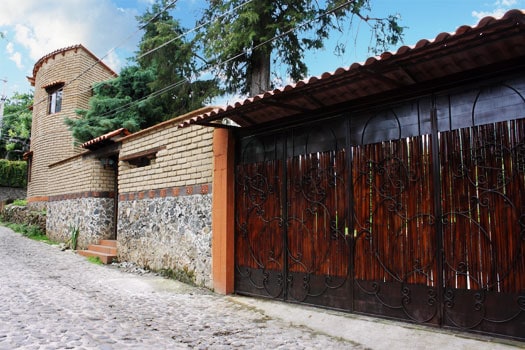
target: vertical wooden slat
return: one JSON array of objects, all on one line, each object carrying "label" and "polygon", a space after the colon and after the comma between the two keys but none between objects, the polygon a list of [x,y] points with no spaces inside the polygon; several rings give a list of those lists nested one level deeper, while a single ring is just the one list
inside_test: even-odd
[{"label": "vertical wooden slat", "polygon": [[[356,241],[355,270],[356,278],[372,281],[396,281],[406,283],[422,284],[433,283],[426,277],[436,274],[434,261],[435,241],[435,231],[430,227],[432,212],[432,204],[422,202],[431,198],[432,188],[428,188],[425,175],[430,173],[430,163],[424,158],[429,156],[422,151],[422,138],[410,138],[357,147],[354,151],[354,196],[361,205],[355,205],[356,225],[355,230],[360,233]],[[370,232],[369,240],[364,232]]]}]

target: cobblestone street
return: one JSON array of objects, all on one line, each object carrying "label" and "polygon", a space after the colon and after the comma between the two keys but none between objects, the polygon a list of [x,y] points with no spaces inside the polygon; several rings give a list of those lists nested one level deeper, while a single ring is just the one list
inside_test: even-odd
[{"label": "cobblestone street", "polygon": [[0,225],[0,251],[2,258],[0,265],[0,350],[23,349],[212,349],[386,349],[494,349],[509,350],[523,347],[523,343],[453,332],[304,306],[235,296],[221,296],[201,288],[197,288],[135,269],[116,266],[98,266],[71,251],[62,252],[58,247],[30,240]]},{"label": "cobblestone street", "polygon": [[119,271],[114,268],[96,265],[70,251],[62,252],[56,247],[27,239],[4,227],[0,227],[0,249],[2,260],[0,267],[0,349],[150,349],[209,348],[218,349],[241,348],[261,349],[342,348],[361,348],[325,335],[315,334],[308,329],[291,326],[282,321],[270,318],[250,307],[236,303],[229,299],[198,288],[193,288],[174,281],[151,275],[140,276]]}]

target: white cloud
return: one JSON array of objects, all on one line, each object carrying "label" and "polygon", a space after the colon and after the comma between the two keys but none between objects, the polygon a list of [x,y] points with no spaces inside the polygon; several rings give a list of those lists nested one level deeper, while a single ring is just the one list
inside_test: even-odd
[{"label": "white cloud", "polygon": [[490,17],[499,18],[503,16],[506,12],[513,8],[519,7],[519,0],[497,0],[490,6],[493,6],[493,10],[489,11],[472,11],[472,16],[478,20],[482,19],[482,18],[490,16]]},{"label": "white cloud", "polygon": [[[137,31],[136,12],[118,8],[109,0],[96,0],[92,1],[78,0],[23,0],[3,0],[0,13],[0,27],[7,27],[8,31],[13,33],[11,50],[20,52],[27,51],[29,56],[24,58],[28,64],[32,64],[41,57],[55,50],[72,45],[82,44],[99,57],[105,56],[111,49],[118,45],[127,49],[131,54],[140,38],[139,33],[127,41],[124,40]],[[118,72],[122,61],[114,54],[109,54],[106,63],[113,69]],[[22,63],[21,55],[17,61],[17,66]]]},{"label": "white cloud", "polygon": [[479,20],[485,17],[491,17],[498,18],[503,16],[507,11],[506,9],[499,8],[492,11],[472,11],[472,16],[477,19]]},{"label": "white cloud", "polygon": [[109,52],[108,52],[106,56],[102,57],[103,56],[99,57],[103,62],[117,72],[119,72],[114,68],[118,67],[122,67],[122,61],[115,51],[113,50]]},{"label": "white cloud", "polygon": [[498,7],[511,7],[517,4],[519,2],[516,0],[498,0],[495,2],[495,6]]},{"label": "white cloud", "polygon": [[22,58],[22,56],[20,52],[16,52],[14,49],[14,45],[11,42],[6,45],[6,50],[9,56],[9,59],[14,62],[19,69],[23,69]]}]

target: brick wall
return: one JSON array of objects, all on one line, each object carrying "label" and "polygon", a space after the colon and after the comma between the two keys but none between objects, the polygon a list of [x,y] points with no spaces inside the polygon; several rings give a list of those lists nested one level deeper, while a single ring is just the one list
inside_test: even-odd
[{"label": "brick wall", "polygon": [[90,192],[114,192],[115,188],[115,170],[111,169],[105,169],[99,160],[89,152],[85,152],[84,155],[80,155],[72,157],[62,162],[51,165],[48,172],[51,179],[61,179],[58,181],[49,181],[47,186],[48,192],[50,198],[67,194],[72,195],[77,194],[81,197],[83,193]]},{"label": "brick wall", "polygon": [[166,188],[180,188],[185,190],[196,185],[212,184],[212,164],[213,160],[212,149],[212,138],[213,132],[212,128],[194,126],[183,129],[177,129],[177,123],[168,123],[161,126],[147,130],[139,134],[134,134],[123,139],[120,157],[122,159],[157,149],[155,159],[151,160],[151,165],[140,167],[135,166],[126,161],[119,161],[119,193],[124,194]]},{"label": "brick wall", "polygon": [[56,241],[65,242],[70,238],[72,226],[79,229],[78,248],[83,250],[90,244],[96,243],[101,239],[114,238],[114,222],[113,217],[114,213],[115,187],[115,170],[104,168],[100,161],[89,152],[84,153],[54,164],[49,167],[49,177],[55,181],[49,181],[48,185],[47,210],[47,221],[46,226],[47,236]]},{"label": "brick wall", "polygon": [[[33,77],[29,79],[35,87],[31,144],[30,148],[33,153],[31,180],[28,184],[28,198],[30,202],[46,201],[49,196],[57,194],[56,190],[63,194],[64,190],[60,186],[56,187],[57,177],[56,170],[51,170],[50,165],[71,157],[82,151],[74,145],[72,136],[64,122],[65,117],[76,118],[75,109],[87,109],[93,83],[113,78],[114,74],[111,70],[101,63],[97,63],[97,58],[82,46],[76,46],[59,50],[45,56],[36,63],[33,72]],[[47,98],[48,94],[45,88],[58,82],[66,83],[63,89],[62,109],[59,113],[48,114]]]}]

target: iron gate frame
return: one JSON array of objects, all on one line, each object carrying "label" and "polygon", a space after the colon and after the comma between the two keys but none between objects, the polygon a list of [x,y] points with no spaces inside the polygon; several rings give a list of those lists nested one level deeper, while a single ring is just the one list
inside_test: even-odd
[{"label": "iron gate frame", "polygon": [[[484,333],[493,334],[524,340],[525,336],[515,330],[510,334],[506,334],[496,329],[477,327],[463,326],[446,321],[446,307],[451,305],[452,301],[445,285],[444,269],[445,257],[442,197],[442,156],[440,152],[440,135],[450,130],[474,127],[480,124],[475,118],[476,105],[480,103],[480,96],[486,87],[477,87],[473,106],[471,112],[471,120],[467,122],[462,118],[463,125],[455,125],[451,110],[447,119],[439,116],[443,108],[439,101],[448,99],[449,110],[452,104],[449,100],[455,91],[415,98],[418,112],[417,118],[416,137],[429,136],[431,140],[432,172],[431,176],[434,185],[432,198],[434,207],[436,248],[434,258],[436,262],[436,293],[429,295],[428,302],[437,304],[437,315],[430,324],[438,326]],[[349,220],[349,227],[355,228],[355,204],[352,169],[354,165],[352,148],[361,146],[365,143],[364,130],[368,125],[368,121],[361,133],[360,143],[355,141],[355,133],[357,129],[352,124],[353,120],[348,112],[323,120],[322,124],[329,122],[340,123],[345,133],[344,148],[346,152],[347,182],[345,191],[348,204],[346,211],[346,216]],[[282,215],[286,221],[288,217],[288,168],[286,164],[288,158],[287,147],[289,129],[293,138],[294,130],[311,127],[316,122],[303,124],[292,128],[267,130],[260,132],[238,133],[237,137],[240,141],[244,138],[280,135],[285,140],[281,142],[282,154],[283,181],[281,191]],[[356,238],[353,234],[349,234],[347,242],[349,251],[348,260],[348,275],[350,288],[345,291],[350,301],[349,305],[326,305],[321,303],[321,306],[382,317],[401,319],[413,322],[418,322],[418,320],[391,315],[355,310],[355,250]],[[282,275],[273,276],[265,275],[265,279],[274,278],[285,287],[275,296],[261,294],[251,291],[243,290],[243,286],[239,285],[239,278],[236,254],[236,267],[235,288],[237,293],[243,294],[277,298],[287,301],[295,302],[289,298],[288,289],[289,276],[288,255],[283,258]],[[517,312],[513,317],[517,319],[515,327],[518,328],[525,324],[525,295],[517,294]],[[506,82],[491,85],[507,88],[518,94],[525,105],[525,99],[518,89]],[[282,222],[284,229],[282,236],[283,251],[288,252],[288,233],[287,225]],[[398,125],[397,138],[389,138],[393,140],[400,140],[404,137],[401,123],[396,115],[395,119]],[[242,163],[239,159],[242,146],[238,147],[236,164]],[[481,300],[484,296],[478,293],[474,297]],[[494,323],[504,322],[509,320],[490,320]],[[493,123],[509,120],[503,117]],[[392,111],[397,106],[389,106],[387,109]],[[420,106],[425,103],[429,106],[425,109]],[[319,304],[311,301],[307,303],[319,306]],[[422,114],[428,114],[428,121]],[[525,241],[525,235],[521,232],[521,236]],[[475,304],[475,309],[483,304]],[[269,272],[262,271],[263,276]],[[388,135],[388,130],[382,135]],[[405,102],[398,105],[406,105]]]}]

